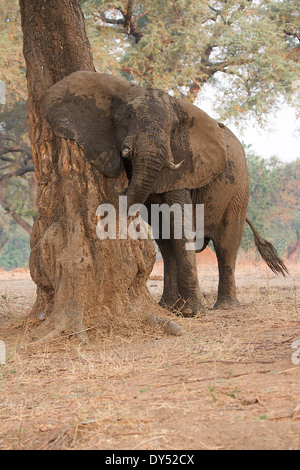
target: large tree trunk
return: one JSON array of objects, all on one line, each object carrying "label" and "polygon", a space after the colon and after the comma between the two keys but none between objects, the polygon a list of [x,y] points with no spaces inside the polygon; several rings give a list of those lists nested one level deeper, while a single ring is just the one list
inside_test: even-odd
[{"label": "large tree trunk", "polygon": [[39,322],[38,336],[50,338],[61,332],[78,332],[82,339],[86,339],[85,329],[95,326],[115,326],[128,315],[139,317],[145,313],[151,314],[156,307],[147,290],[146,283],[155,259],[154,249],[150,241],[116,240],[99,240],[96,235],[96,210],[99,204],[108,202],[116,204],[120,193],[127,186],[125,172],[117,179],[106,178],[91,165],[75,142],[55,137],[44,117],[40,105],[40,98],[45,90],[59,80],[76,70],[94,70],[91,52],[85,29],[83,17],[78,0],[20,0],[25,57],[27,68],[29,122],[34,164],[38,183],[38,215],[33,226],[31,241],[30,272],[37,287],[37,299],[31,315]]}]

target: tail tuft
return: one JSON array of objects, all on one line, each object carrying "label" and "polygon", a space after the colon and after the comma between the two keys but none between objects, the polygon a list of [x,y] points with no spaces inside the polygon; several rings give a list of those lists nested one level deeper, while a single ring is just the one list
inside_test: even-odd
[{"label": "tail tuft", "polygon": [[273,245],[269,242],[265,240],[262,241],[265,243],[261,243],[261,240],[257,239],[257,237],[253,237],[255,238],[255,244],[259,252],[263,259],[272,271],[276,274],[282,274],[284,277],[288,272],[287,268],[284,263],[280,258],[276,250]]},{"label": "tail tuft", "polygon": [[288,274],[288,270],[284,263],[280,258],[274,246],[269,242],[260,237],[260,236],[253,225],[247,217],[246,221],[249,225],[254,235],[255,244],[259,252],[263,259],[272,271],[276,274],[281,274],[284,276]]}]

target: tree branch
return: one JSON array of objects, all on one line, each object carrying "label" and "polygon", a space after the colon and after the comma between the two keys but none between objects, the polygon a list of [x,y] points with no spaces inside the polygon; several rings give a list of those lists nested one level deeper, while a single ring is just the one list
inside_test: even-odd
[{"label": "tree branch", "polygon": [[134,0],[128,0],[125,17],[124,27],[128,32],[129,34],[130,30],[130,26],[132,21],[133,10],[134,4]]},{"label": "tree branch", "polygon": [[21,176],[29,172],[34,172],[34,166],[27,166],[25,167],[19,168],[19,169],[13,172],[0,176],[0,181],[16,176]]},{"label": "tree branch", "polygon": [[17,213],[17,212],[10,207],[9,203],[3,196],[0,191],[0,203],[6,212],[6,213],[10,215],[15,222],[17,223],[30,235],[32,230],[32,226],[27,222],[23,218],[23,217],[18,214]]},{"label": "tree branch", "polygon": [[123,15],[123,19],[110,19],[106,17],[101,15],[97,15],[104,23],[109,24],[121,26],[125,29],[126,34],[134,37],[136,45],[144,35],[137,24],[137,20],[141,17],[147,13],[144,13],[138,16],[137,19],[133,19],[134,0],[129,0],[127,6],[126,14],[121,7],[113,8],[118,11]]},{"label": "tree branch", "polygon": [[[7,162],[15,163],[15,160],[13,158],[9,157],[5,157],[2,155],[0,155],[0,160]],[[4,154],[6,153],[5,151]]]},{"label": "tree branch", "polygon": [[300,33],[296,31],[290,31],[284,30],[284,32],[287,36],[296,38],[300,43]]}]

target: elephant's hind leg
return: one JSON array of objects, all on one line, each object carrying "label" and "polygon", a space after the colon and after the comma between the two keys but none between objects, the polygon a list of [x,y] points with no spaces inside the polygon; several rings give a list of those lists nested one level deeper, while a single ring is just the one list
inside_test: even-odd
[{"label": "elephant's hind leg", "polygon": [[214,306],[214,309],[221,309],[240,305],[236,296],[235,267],[236,259],[238,248],[236,249],[232,247],[228,248],[221,247],[217,244],[214,244],[218,261],[219,276],[218,295],[217,300]]},{"label": "elephant's hind leg", "polygon": [[235,269],[238,250],[242,239],[246,215],[247,205],[240,202],[238,203],[233,199],[228,207],[226,213],[219,229],[217,239],[213,241],[218,261],[219,276],[218,295],[214,308],[217,309],[228,308],[234,306],[239,306],[239,303],[236,294]]}]

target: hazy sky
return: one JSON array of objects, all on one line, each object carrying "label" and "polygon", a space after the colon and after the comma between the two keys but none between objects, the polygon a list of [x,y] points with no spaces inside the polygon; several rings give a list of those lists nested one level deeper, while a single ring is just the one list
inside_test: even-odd
[{"label": "hazy sky", "polygon": [[257,123],[241,134],[241,131],[231,128],[236,135],[247,144],[251,144],[256,153],[264,158],[268,158],[274,155],[278,156],[283,161],[291,161],[300,157],[300,122],[296,120],[295,110],[286,106],[279,111],[275,116],[269,116],[273,124],[274,122],[273,131],[270,132],[262,130]]},{"label": "hazy sky", "polygon": [[[284,105],[281,110],[274,115],[270,115],[270,120],[273,124],[272,131],[261,129],[259,125],[255,122],[249,123],[249,128],[243,131],[241,131],[232,125],[227,125],[244,144],[251,144],[254,151],[261,157],[268,158],[275,155],[281,160],[287,162],[300,158],[300,122],[296,117],[294,109]],[[211,117],[216,117],[212,109],[212,98],[208,95],[202,97],[199,107],[208,113]]]}]

